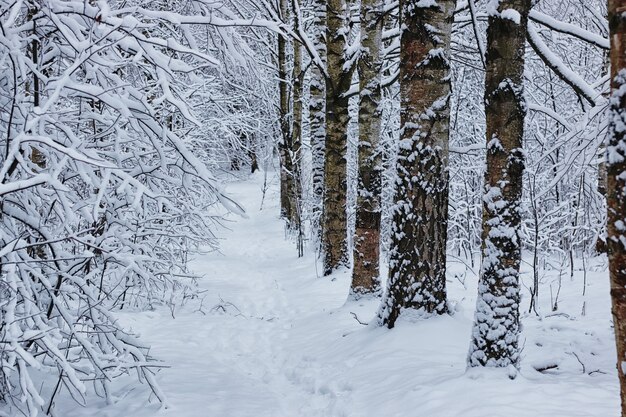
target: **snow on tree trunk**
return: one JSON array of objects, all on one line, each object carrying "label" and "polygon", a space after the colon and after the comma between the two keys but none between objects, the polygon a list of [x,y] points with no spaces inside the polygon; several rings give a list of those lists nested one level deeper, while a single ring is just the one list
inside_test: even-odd
[{"label": "snow on tree trunk", "polygon": [[521,259],[521,244],[520,239],[522,182],[524,166],[524,154],[522,146],[523,132],[526,109],[523,93],[523,84],[525,41],[528,14],[531,6],[531,0],[501,0],[497,9],[490,10],[487,43],[485,90],[487,157],[483,201],[482,261],[475,318],[468,361],[470,366],[517,367],[519,358],[518,342],[519,324],[519,271]]},{"label": "snow on tree trunk", "polygon": [[[302,93],[303,89],[302,84],[302,49],[299,43],[293,42],[294,60],[292,78],[293,82],[292,93],[292,113],[291,146],[290,152],[292,164],[292,179],[289,184],[292,188],[289,193],[290,195],[290,208],[291,212],[289,218],[292,228],[296,233],[298,252],[299,256],[303,256],[303,227],[301,215],[302,201],[301,167],[302,163],[301,153],[302,137],[301,120],[302,122]],[[296,18],[294,9],[294,19]]]},{"label": "snow on tree trunk", "polygon": [[[289,117],[289,92],[287,76],[288,66],[288,58],[287,54],[288,40],[285,36],[278,34],[278,71],[279,93],[280,125],[281,135],[278,143],[280,163],[280,213],[281,217],[287,220],[289,228],[290,215],[292,214],[291,201],[289,194],[292,187],[290,186],[292,167],[289,151],[289,144],[291,140]],[[288,0],[280,0],[280,9],[282,18],[286,21],[288,13]]]},{"label": "snow on tree trunk", "polygon": [[[298,161],[301,143],[301,101],[302,89],[301,82],[296,79],[296,72],[300,74],[302,58],[301,51],[295,41],[290,40],[279,34],[278,46],[279,74],[280,120],[282,137],[279,144],[281,171],[281,216],[286,219],[288,229],[294,231],[299,230],[300,224],[300,212],[299,208],[301,192],[299,184],[299,174]],[[284,20],[296,19],[294,7],[290,7],[287,0],[281,0],[281,15]],[[292,77],[288,77],[288,69],[289,65],[288,50],[293,47],[293,54]],[[296,104],[300,111],[296,115]],[[291,81],[292,87],[288,88]]]},{"label": "snow on tree trunk", "polygon": [[[319,233],[321,227],[320,220],[322,205],[324,186],[324,146],[326,130],[325,125],[325,78],[322,69],[312,64],[310,87],[309,112],[310,118],[310,142],[312,157],[312,182],[313,204],[313,222]],[[314,12],[312,28],[314,43],[316,51],[325,65],[326,62],[326,43],[325,39],[326,21],[326,9],[325,2],[321,0],[312,0],[312,7]]]},{"label": "snow on tree trunk", "polygon": [[[606,157],[598,163],[597,178],[597,193],[605,200],[607,196],[607,168]],[[602,228],[596,237],[595,248],[596,253],[601,254],[607,252],[606,231],[606,228]],[[609,65],[610,63],[608,50],[607,51],[602,73],[607,74],[610,69]],[[606,143],[602,142],[598,151],[598,154],[602,155],[606,155]]]},{"label": "snow on tree trunk", "polygon": [[401,2],[402,24],[400,78],[401,112],[401,128],[398,158],[396,164],[397,178],[393,214],[390,254],[390,267],[387,293],[379,314],[381,323],[391,328],[403,309],[412,309],[421,314],[440,314],[446,311],[446,297],[445,274],[448,203],[448,158],[450,75],[449,56],[451,31],[455,1],[437,1]]},{"label": "snow on tree trunk", "polygon": [[354,264],[352,278],[351,295],[356,298],[366,294],[379,294],[381,290],[379,267],[381,210],[382,155],[379,145],[381,133],[381,114],[379,107],[381,95],[380,57],[383,20],[381,0],[362,0],[360,12],[360,25],[361,53],[358,64],[359,79],[360,85],[358,162],[359,168],[354,246]]},{"label": "snow on tree trunk", "polygon": [[626,0],[608,0],[610,39],[611,94],[609,112],[609,133],[607,149],[607,195],[608,217],[607,221],[609,266],[611,283],[611,294],[617,352],[617,366],[621,390],[622,416],[626,416],[626,190],[626,52]]},{"label": "snow on tree trunk", "polygon": [[348,110],[349,98],[346,94],[351,86],[352,71],[347,66],[345,55],[347,31],[346,22],[348,12],[345,0],[328,0],[327,5],[327,68],[328,76],[326,80],[326,127],[324,177],[324,198],[322,234],[323,267],[324,275],[328,275],[338,268],[347,264],[347,214],[346,210],[347,192],[347,168],[346,163],[349,114]]}]

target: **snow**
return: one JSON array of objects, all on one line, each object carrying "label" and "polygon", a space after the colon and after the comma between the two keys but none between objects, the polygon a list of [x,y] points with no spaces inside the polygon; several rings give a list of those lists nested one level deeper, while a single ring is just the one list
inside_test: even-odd
[{"label": "snow", "polygon": [[[393,416],[464,417],[619,416],[619,396],[612,331],[606,262],[603,258],[588,260],[585,316],[581,316],[582,271],[577,270],[573,279],[563,278],[558,312],[551,312],[548,291],[539,295],[541,318],[526,314],[528,306],[527,290],[522,286],[521,368],[515,379],[510,379],[509,371],[466,367],[477,288],[476,272],[457,262],[448,264],[448,290],[456,313],[423,320],[400,319],[393,330],[359,323],[373,321],[379,303],[373,299],[346,302],[351,275],[346,269],[328,277],[317,277],[321,270],[311,247],[304,258],[298,258],[294,244],[285,238],[283,223],[278,217],[278,183],[274,177],[263,210],[259,212],[264,174],[228,185],[229,196],[245,206],[249,219],[230,214],[229,231],[222,231],[221,251],[196,257],[192,268],[203,275],[200,297],[173,311],[164,306],[145,312],[116,312],[118,320],[141,335],[144,343],[151,345],[151,354],[168,365],[155,376],[170,404],[163,410],[147,387],[134,385],[131,378],[113,380],[111,388],[115,402],[107,405],[104,400],[92,397],[87,408],[74,404],[63,390],[56,415],[67,417],[201,417],[364,417]],[[556,282],[559,272],[548,270],[542,277],[542,289]],[[524,263],[521,277],[529,283],[533,277]],[[468,275],[464,282],[452,278]]]},{"label": "snow", "polygon": [[579,75],[573,71],[555,54],[549,48],[542,39],[533,24],[529,23],[527,27],[528,35],[528,40],[536,51],[544,61],[548,65],[559,74],[566,79],[566,81],[580,92],[591,103],[595,105],[603,101],[602,96]]},{"label": "snow", "polygon": [[486,9],[487,15],[490,16],[497,16],[498,14],[498,9],[500,4],[500,0],[490,0],[487,4]]},{"label": "snow", "polygon": [[[534,9],[529,12],[529,18],[546,26],[563,33],[566,33],[608,50],[610,47],[609,40],[599,35],[572,24],[560,21],[535,9]],[[602,21],[606,21],[604,18]]]},{"label": "snow", "polygon": [[501,18],[504,19],[508,19],[519,25],[521,20],[521,16],[519,12],[517,10],[508,8],[510,9],[504,9],[500,14]]},{"label": "snow", "polygon": [[420,8],[426,8],[435,7],[437,6],[437,2],[434,0],[419,0],[415,5],[415,7]]}]

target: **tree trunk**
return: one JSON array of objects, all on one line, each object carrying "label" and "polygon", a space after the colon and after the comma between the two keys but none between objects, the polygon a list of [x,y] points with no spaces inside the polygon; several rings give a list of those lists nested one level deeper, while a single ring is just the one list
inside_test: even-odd
[{"label": "tree trunk", "polygon": [[620,384],[622,416],[626,416],[626,231],[626,176],[626,131],[623,127],[626,123],[626,0],[608,0],[608,13],[610,33],[611,87],[611,95],[609,113],[609,135],[607,149],[607,199],[608,215],[607,228],[608,236],[607,240],[608,248],[612,306],[617,350],[617,366]]},{"label": "tree trunk", "polygon": [[[607,194],[607,169],[606,156],[598,165],[598,179],[597,190],[600,195],[606,198]],[[606,231],[604,229],[597,238],[595,245],[595,250],[597,254],[607,253]],[[602,73],[602,75],[608,74],[610,67],[610,60],[609,51],[605,51],[604,56],[604,63]],[[599,154],[600,153],[606,155],[606,144],[602,142]],[[609,93],[602,94],[607,98]]]},{"label": "tree trunk", "polygon": [[[39,67],[39,41],[37,37],[37,21],[33,19],[39,10],[35,7],[28,10],[28,20],[33,22],[33,39],[31,42],[31,50],[30,50],[32,62],[35,67]],[[38,74],[34,71],[32,73],[32,81],[33,107],[40,107],[41,83]],[[31,147],[30,152],[31,150],[30,160],[41,168],[45,168],[46,164],[45,156],[35,147]],[[29,90],[26,94],[30,94]],[[27,84],[27,90],[29,87]]]},{"label": "tree trunk", "polygon": [[327,0],[327,66],[328,76],[326,80],[326,127],[325,150],[324,179],[324,198],[322,234],[322,246],[324,275],[328,275],[338,268],[347,264],[347,214],[346,210],[347,192],[347,169],[346,165],[347,147],[347,134],[349,118],[347,93],[351,85],[352,71],[346,68],[345,52],[347,31],[346,21],[348,13],[345,0]]},{"label": "tree trunk", "polygon": [[359,137],[358,156],[359,172],[353,259],[354,265],[352,276],[351,297],[358,298],[367,294],[380,294],[381,289],[379,266],[381,210],[382,157],[379,145],[381,133],[381,113],[379,107],[381,96],[381,56],[381,50],[383,19],[381,0],[361,0],[360,19],[361,54],[358,65],[361,94],[359,112]]},{"label": "tree trunk", "polygon": [[[297,246],[299,256],[303,256],[303,252],[304,248],[303,243],[304,234],[301,215],[302,199],[301,168],[301,156],[302,134],[301,126],[302,116],[302,93],[303,89],[302,58],[302,48],[300,44],[294,41],[293,44],[293,54],[294,60],[293,65],[292,80],[293,84],[292,91],[292,121],[290,151],[289,149],[292,165],[292,179],[290,183],[291,188],[290,193],[290,205],[291,213],[289,219],[292,228],[297,234]],[[294,17],[294,21],[297,25],[296,9],[293,6]]]},{"label": "tree trunk", "polygon": [[522,146],[525,112],[525,103],[523,95],[523,82],[525,43],[528,13],[531,7],[531,0],[501,0],[498,9],[489,16],[486,63],[485,94],[487,164],[483,202],[482,261],[474,326],[468,360],[469,366],[517,367],[519,359],[518,341],[519,325],[519,271],[521,259],[520,233],[521,217],[520,210],[524,164],[524,155]]},{"label": "tree trunk", "polygon": [[259,168],[257,155],[254,149],[252,147],[248,152],[249,157],[251,165],[251,173],[252,173],[256,172]]},{"label": "tree trunk", "polygon": [[[310,92],[310,142],[312,157],[312,171],[313,215],[314,227],[321,233],[321,215],[323,202],[324,180],[324,169],[325,137],[326,133],[325,124],[325,78],[322,70],[313,64],[311,73]],[[326,43],[325,39],[326,23],[326,5],[324,0],[312,0],[312,6],[314,11],[313,30],[313,36],[315,48],[322,61],[326,64]]]},{"label": "tree trunk", "polygon": [[[291,137],[289,118],[289,93],[287,76],[288,60],[287,55],[288,39],[282,35],[278,35],[278,71],[279,85],[280,135],[278,149],[279,147],[280,169],[280,188],[281,198],[280,215],[289,222],[289,217],[292,212],[291,201],[289,194],[292,188],[290,184],[291,178],[291,173],[293,169],[289,152]],[[280,7],[282,18],[286,21],[288,14],[288,5],[287,0],[280,0]]]},{"label": "tree trunk", "polygon": [[446,297],[445,274],[448,204],[448,158],[450,75],[449,54],[455,0],[439,0],[431,5],[422,6],[413,2],[404,0],[400,2],[401,12],[401,24],[404,28],[401,39],[400,93],[401,97],[401,135],[396,166],[397,175],[392,225],[388,289],[380,313],[381,323],[392,328],[402,309],[414,309],[420,314],[440,314],[446,311]]}]

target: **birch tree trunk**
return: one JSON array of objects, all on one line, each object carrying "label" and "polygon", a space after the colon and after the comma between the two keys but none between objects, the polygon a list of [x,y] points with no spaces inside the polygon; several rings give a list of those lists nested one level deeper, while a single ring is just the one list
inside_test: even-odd
[{"label": "birch tree trunk", "polygon": [[[289,92],[287,76],[288,64],[287,50],[288,46],[288,41],[286,36],[278,35],[278,67],[279,89],[280,133],[279,143],[280,173],[280,188],[281,198],[280,215],[289,222],[289,218],[292,211],[289,193],[292,187],[289,185],[292,168],[288,151],[291,138],[289,118]],[[283,19],[286,20],[288,13],[288,5],[287,0],[280,0],[280,9]]]},{"label": "birch tree trunk", "polygon": [[[302,48],[300,44],[294,41],[293,44],[294,59],[292,77],[293,84],[292,91],[292,121],[290,151],[289,149],[292,163],[292,175],[290,195],[291,202],[290,203],[291,214],[289,220],[293,229],[297,234],[297,241],[298,255],[303,257],[304,247],[304,241],[303,227],[301,215],[302,201],[301,166],[302,158],[301,159],[302,131],[301,127],[302,113],[302,93],[303,89],[302,58]],[[294,9],[294,19],[296,18]]]},{"label": "birch tree trunk", "polygon": [[[288,230],[298,233],[298,253],[302,255],[303,246],[301,229],[300,208],[301,197],[300,170],[301,126],[302,105],[301,101],[302,95],[302,82],[301,78],[302,62],[301,46],[295,41],[291,41],[284,37],[279,35],[279,54],[280,104],[282,140],[280,144],[281,174],[281,214],[286,220]],[[291,19],[294,25],[298,25],[295,4],[289,4],[287,0],[281,0],[280,6],[282,18],[286,21]],[[293,50],[293,57],[292,76],[288,79],[287,73],[289,65],[287,52],[291,46]],[[291,88],[288,87],[291,81]]]},{"label": "birch tree trunk", "polygon": [[608,236],[607,240],[608,248],[612,306],[617,352],[617,366],[620,384],[622,416],[626,416],[626,231],[626,130],[626,72],[626,0],[608,0],[608,15],[610,34],[611,95],[609,113],[609,133],[607,149],[607,199],[608,215],[607,228]]},{"label": "birch tree trunk", "polygon": [[[312,170],[313,214],[314,227],[321,233],[320,217],[322,212],[324,181],[324,147],[326,131],[325,126],[325,77],[321,69],[313,64],[311,73],[309,111],[310,117],[310,142],[312,157]],[[326,24],[326,6],[324,0],[312,0],[312,5],[314,12],[312,27],[315,48],[323,63],[326,64],[326,42],[325,38]]]},{"label": "birch tree trunk", "polygon": [[324,178],[324,204],[322,218],[322,246],[324,275],[328,275],[338,268],[347,264],[347,214],[346,210],[347,192],[347,169],[346,164],[347,142],[347,133],[349,118],[347,93],[351,84],[352,71],[346,67],[345,52],[347,31],[346,22],[348,14],[345,0],[328,0],[326,5],[327,9],[327,53],[326,106],[325,110],[326,124]]},{"label": "birch tree trunk", "polygon": [[450,74],[449,56],[451,33],[455,0],[439,0],[422,5],[408,0],[402,0],[400,4],[402,33],[400,67],[401,133],[396,169],[397,175],[391,235],[389,280],[386,295],[380,313],[381,323],[392,328],[402,309],[414,309],[420,314],[440,314],[446,311],[445,263],[446,257],[448,186],[448,165]]},{"label": "birch tree trunk", "polygon": [[[606,143],[602,143],[599,151],[605,156],[598,165],[598,179],[597,192],[605,198],[607,197],[607,173],[606,150]],[[598,254],[607,253],[607,249],[606,232],[598,235],[595,245],[595,249]],[[607,74],[610,70],[610,51],[605,51],[604,56],[605,60],[603,65],[602,74]],[[602,94],[608,98],[609,93]]]},{"label": "birch tree trunk", "polygon": [[483,199],[482,244],[482,261],[475,318],[468,360],[469,366],[517,367],[519,359],[518,339],[519,329],[519,271],[521,259],[520,232],[521,215],[520,210],[524,164],[524,154],[522,146],[526,108],[523,93],[524,56],[528,14],[531,7],[531,0],[501,0],[498,9],[490,13],[487,40],[485,95],[487,161]]},{"label": "birch tree trunk", "polygon": [[381,96],[381,50],[383,19],[382,10],[382,0],[361,0],[360,21],[361,54],[358,64],[361,97],[359,111],[359,137],[358,156],[359,172],[357,196],[356,221],[353,258],[354,262],[352,277],[351,296],[357,298],[367,294],[379,294],[381,290],[379,267],[381,210],[382,158],[379,144],[381,133],[381,114],[379,107]]}]

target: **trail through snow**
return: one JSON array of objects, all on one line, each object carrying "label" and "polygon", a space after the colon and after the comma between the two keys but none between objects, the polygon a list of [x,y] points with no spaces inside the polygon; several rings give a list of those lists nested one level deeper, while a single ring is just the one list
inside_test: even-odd
[{"label": "trail through snow", "polygon": [[[249,219],[230,217],[229,231],[222,231],[221,252],[196,257],[192,268],[203,275],[201,296],[173,313],[165,307],[142,313],[119,313],[120,321],[143,337],[153,355],[169,366],[158,373],[158,379],[170,403],[162,409],[144,386],[138,386],[128,379],[114,384],[115,403],[94,402],[95,406],[81,408],[64,398],[58,416],[137,417],[169,416],[174,417],[463,417],[618,416],[619,395],[615,369],[607,281],[602,259],[594,261],[598,272],[589,272],[585,316],[581,316],[582,271],[577,272],[573,281],[561,274],[563,285],[559,310],[552,316],[549,294],[541,293],[543,319],[524,313],[522,368],[517,378],[511,381],[503,371],[465,369],[476,293],[476,276],[461,263],[450,263],[449,294],[457,304],[456,314],[415,322],[401,320],[393,330],[358,324],[352,313],[365,323],[373,319],[377,306],[377,300],[345,303],[350,277],[346,270],[329,277],[318,277],[314,251],[310,247],[304,258],[297,258],[294,243],[286,239],[282,221],[278,219],[277,185],[270,185],[263,210],[259,210],[262,193],[263,174],[229,185],[230,194],[248,209]],[[544,290],[557,279],[547,273],[542,277]],[[521,308],[527,309],[527,296]]]}]

